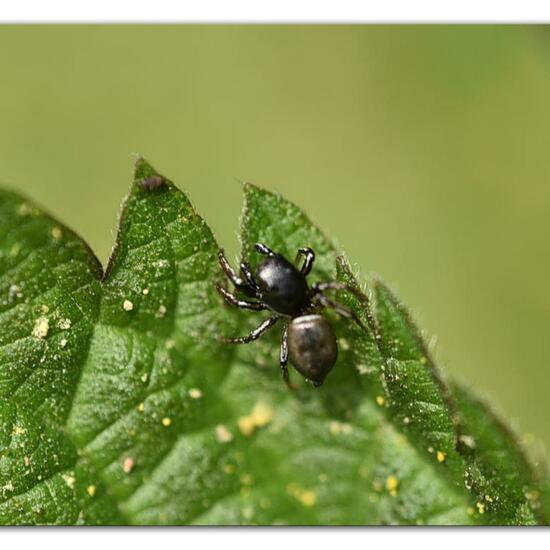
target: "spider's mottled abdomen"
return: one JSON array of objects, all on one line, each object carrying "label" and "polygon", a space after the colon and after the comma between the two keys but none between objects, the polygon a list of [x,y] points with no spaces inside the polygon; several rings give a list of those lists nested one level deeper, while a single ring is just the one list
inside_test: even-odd
[{"label": "spider's mottled abdomen", "polygon": [[290,361],[299,372],[317,387],[321,386],[337,359],[338,351],[336,337],[330,324],[322,315],[305,315],[293,319],[290,323],[288,329],[288,344]]},{"label": "spider's mottled abdomen", "polygon": [[281,255],[273,254],[260,263],[255,278],[261,293],[261,300],[275,312],[283,315],[293,317],[305,312],[310,306],[310,294],[306,278],[298,269]]}]

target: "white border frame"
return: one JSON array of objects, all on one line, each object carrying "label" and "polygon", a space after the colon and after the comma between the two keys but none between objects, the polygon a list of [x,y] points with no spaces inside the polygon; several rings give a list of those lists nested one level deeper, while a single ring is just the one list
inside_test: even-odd
[{"label": "white border frame", "polygon": [[344,528],[333,527],[323,528],[202,528],[194,527],[180,528],[176,527],[142,528],[95,528],[78,527],[74,528],[0,528],[3,548],[26,546],[43,550],[97,550],[98,547],[143,550],[154,548],[174,548],[181,549],[210,548],[228,550],[280,550],[284,548],[316,548],[320,550],[342,548],[349,550],[416,550],[464,550],[465,546],[476,548],[516,548],[520,547],[541,548],[548,547],[549,528],[485,528],[481,527],[461,528],[398,527]]},{"label": "white border frame", "polygon": [[462,0],[453,2],[442,0],[387,0],[376,2],[365,0],[198,0],[191,1],[157,0],[153,1],[135,0],[19,0],[15,2],[4,2],[0,14],[0,22],[17,23],[92,23],[96,22],[133,23],[291,23],[438,23],[442,22],[463,23],[469,22],[528,23],[550,21],[550,2],[538,0]]},{"label": "white border frame", "polygon": [[[93,1],[57,0],[20,0],[1,7],[0,23],[287,23],[538,23],[550,21],[550,3],[533,0],[512,1],[506,0],[463,0],[452,4],[441,0],[387,0],[379,3],[351,0],[326,1],[280,0],[270,3],[260,0],[207,0],[177,3],[169,0],[97,0]],[[375,550],[401,549],[444,550],[464,549],[464,545],[473,543],[475,547],[515,547],[529,545],[543,548],[550,531],[546,528],[487,529],[483,528],[306,528],[229,528],[135,528],[1,528],[0,532],[3,548],[19,547],[26,543],[42,550],[61,549],[97,550],[99,543],[111,547],[138,550],[167,545],[179,548],[188,547],[193,548],[211,544],[224,550],[271,550],[280,550],[282,545],[293,547],[313,547],[335,549],[345,545],[346,550],[371,548]]]}]

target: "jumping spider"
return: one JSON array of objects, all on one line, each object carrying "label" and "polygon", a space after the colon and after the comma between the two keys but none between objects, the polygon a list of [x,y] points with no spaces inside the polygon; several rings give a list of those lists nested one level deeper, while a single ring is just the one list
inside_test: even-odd
[{"label": "jumping spider", "polygon": [[246,336],[222,340],[227,343],[242,344],[253,342],[282,319],[285,323],[282,334],[280,353],[280,365],[285,383],[291,388],[287,364],[289,360],[302,375],[316,387],[320,387],[337,360],[338,350],[335,334],[328,320],[319,313],[323,308],[332,308],[342,316],[362,324],[352,310],[332,300],[323,294],[327,290],[346,290],[356,293],[355,289],[341,282],[316,282],[310,288],[306,278],[313,266],[315,255],[312,249],[307,247],[299,248],[295,263],[303,256],[303,263],[299,269],[282,255],[274,252],[262,243],[256,243],[255,250],[265,256],[254,274],[248,263],[244,262],[240,264],[240,276],[235,272],[224,255],[223,249],[219,253],[219,261],[222,269],[237,290],[255,301],[242,300],[220,285],[216,285],[219,292],[228,303],[240,308],[255,311],[270,310],[273,314]]}]

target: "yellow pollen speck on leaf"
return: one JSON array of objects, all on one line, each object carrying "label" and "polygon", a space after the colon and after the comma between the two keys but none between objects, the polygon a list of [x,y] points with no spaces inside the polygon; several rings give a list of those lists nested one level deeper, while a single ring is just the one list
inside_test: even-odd
[{"label": "yellow pollen speck on leaf", "polygon": [[236,469],[234,465],[232,464],[225,464],[223,467],[223,471],[227,474],[232,474],[234,473]]},{"label": "yellow pollen speck on leaf", "polygon": [[156,316],[157,318],[161,318],[165,316],[167,312],[167,309],[165,305],[161,304],[158,309]]},{"label": "yellow pollen speck on leaf", "polygon": [[242,514],[245,519],[249,520],[253,517],[254,511],[253,507],[249,506],[245,507],[244,507],[242,511]]},{"label": "yellow pollen speck on leaf", "polygon": [[359,374],[364,375],[370,372],[370,368],[366,365],[362,364],[358,364],[357,367]]},{"label": "yellow pollen speck on leaf", "polygon": [[164,417],[162,420],[162,422],[163,426],[168,427],[171,425],[171,419],[168,417]]},{"label": "yellow pollen speck on leaf", "polygon": [[126,457],[123,462],[122,467],[123,471],[127,474],[131,473],[131,472],[135,466],[135,459],[131,457]]},{"label": "yellow pollen speck on leaf", "polygon": [[344,338],[340,338],[339,341],[340,348],[345,351],[350,349],[350,345],[348,340]]},{"label": "yellow pollen speck on leaf", "polygon": [[60,227],[56,226],[52,228],[51,233],[52,237],[56,240],[60,240],[62,238],[63,234],[63,233]]},{"label": "yellow pollen speck on leaf", "polygon": [[436,454],[437,461],[440,463],[443,463],[446,459],[446,453],[443,452],[438,450]]},{"label": "yellow pollen speck on leaf", "polygon": [[341,424],[341,427],[342,433],[347,434],[348,434],[352,433],[353,429],[351,425],[351,424],[345,422]]},{"label": "yellow pollen speck on leaf", "polygon": [[148,295],[149,294],[149,290],[148,288],[144,288],[142,291],[143,296],[144,295]]},{"label": "yellow pollen speck on leaf", "polygon": [[251,485],[253,482],[253,478],[250,474],[246,473],[245,473],[241,475],[240,480],[242,484],[247,485]]},{"label": "yellow pollen speck on leaf", "polygon": [[376,397],[376,401],[379,406],[384,406],[385,402],[385,398],[382,396],[380,395]]},{"label": "yellow pollen speck on leaf", "polygon": [[248,415],[243,416],[238,419],[238,423],[239,429],[244,436],[250,436],[255,432],[256,428],[267,425],[271,420],[273,416],[273,409],[267,404],[260,401],[254,407],[251,413]]},{"label": "yellow pollen speck on leaf", "polygon": [[220,424],[216,426],[215,431],[217,440],[221,443],[227,443],[233,440],[233,436],[232,434],[225,425],[221,424]]},{"label": "yellow pollen speck on leaf", "polygon": [[395,496],[397,492],[398,484],[398,480],[396,476],[392,475],[391,475],[387,477],[386,482],[386,488],[390,494],[390,495]]},{"label": "yellow pollen speck on leaf", "polygon": [[62,476],[66,484],[69,488],[73,489],[76,481],[76,479],[73,475],[65,474]]},{"label": "yellow pollen speck on leaf", "polygon": [[340,433],[341,431],[341,426],[340,422],[336,421],[331,421],[329,425],[329,430],[332,435],[336,435]]},{"label": "yellow pollen speck on leaf", "polygon": [[36,208],[27,203],[21,203],[17,209],[17,211],[18,215],[23,216],[28,216],[33,214],[35,209]]},{"label": "yellow pollen speck on leaf", "polygon": [[315,491],[301,488],[296,483],[292,483],[287,486],[287,492],[296,498],[303,506],[308,507],[313,507],[316,503],[316,495]]},{"label": "yellow pollen speck on leaf", "polygon": [[165,345],[166,349],[171,350],[169,349],[173,349],[176,345],[176,343],[174,339],[168,339],[167,341],[166,339]]},{"label": "yellow pollen speck on leaf", "polygon": [[316,495],[314,491],[310,490],[306,490],[302,492],[301,492],[299,496],[297,497],[301,504],[307,507],[310,507],[316,504]]},{"label": "yellow pollen speck on leaf", "polygon": [[252,412],[252,416],[254,419],[256,426],[260,427],[265,425],[269,423],[273,416],[273,409],[269,405],[264,402],[258,402],[255,406]]},{"label": "yellow pollen speck on leaf", "polygon": [[329,425],[329,430],[332,435],[338,435],[342,433],[344,434],[348,434],[352,433],[353,429],[352,425],[346,422],[342,423],[338,421],[331,421]]},{"label": "yellow pollen speck on leaf", "polygon": [[38,338],[44,338],[48,335],[49,329],[49,322],[48,318],[44,317],[40,317],[35,323],[32,334]]},{"label": "yellow pollen speck on leaf", "polygon": [[478,509],[479,514],[484,514],[485,512],[485,505],[482,503],[477,501],[476,506]]},{"label": "yellow pollen speck on leaf", "polygon": [[254,422],[251,416],[243,416],[238,419],[238,423],[239,429],[243,435],[247,436],[251,436],[254,432],[256,427]]},{"label": "yellow pollen speck on leaf", "polygon": [[145,403],[140,403],[137,408],[139,412],[143,412],[145,407],[144,404]]},{"label": "yellow pollen speck on leaf", "polygon": [[193,399],[199,399],[201,398],[203,394],[201,390],[197,388],[190,388],[188,392],[190,397]]},{"label": "yellow pollen speck on leaf", "polygon": [[123,309],[128,312],[133,310],[134,305],[133,304],[130,300],[126,299],[125,299],[123,303]]},{"label": "yellow pollen speck on leaf", "polygon": [[91,485],[87,487],[87,492],[90,497],[94,497],[96,493],[96,487],[95,485]]}]

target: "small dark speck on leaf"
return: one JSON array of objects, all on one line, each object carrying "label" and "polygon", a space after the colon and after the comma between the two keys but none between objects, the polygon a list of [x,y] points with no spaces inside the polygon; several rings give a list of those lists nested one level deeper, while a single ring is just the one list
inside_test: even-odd
[{"label": "small dark speck on leaf", "polygon": [[151,176],[141,180],[140,183],[141,188],[146,191],[152,191],[161,188],[166,184],[165,180],[162,176],[156,175]]}]

